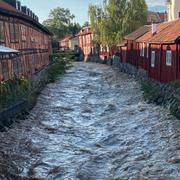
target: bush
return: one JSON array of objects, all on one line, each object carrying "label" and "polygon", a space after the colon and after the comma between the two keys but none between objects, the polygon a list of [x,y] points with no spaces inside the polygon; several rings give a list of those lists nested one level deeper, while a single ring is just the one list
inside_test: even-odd
[{"label": "bush", "polygon": [[180,81],[175,81],[168,84],[162,84],[150,79],[145,81],[143,80],[141,80],[141,88],[143,92],[144,99],[148,102],[150,103],[154,103],[158,105],[161,105],[169,109],[172,115],[173,115],[179,119],[180,119]]},{"label": "bush", "polygon": [[68,68],[69,69],[72,65],[72,63],[73,55],[67,52],[63,53],[56,53],[51,56],[51,64],[52,64],[48,71],[48,82],[55,82],[55,81],[59,75],[64,74]]},{"label": "bush", "polygon": [[24,77],[19,78],[15,77],[14,79],[11,79],[7,81],[3,82],[0,83],[0,100],[1,98],[0,105],[0,111],[2,111],[2,109],[6,108],[18,102],[23,101],[23,100],[28,98],[30,94],[31,90],[31,87],[30,82],[28,78]]},{"label": "bush", "polygon": [[[39,92],[34,92],[35,91],[33,87],[32,88],[31,80],[27,77],[22,76],[21,78],[16,77],[7,81],[3,82],[0,82],[0,112],[9,107],[15,105],[20,102],[25,101],[29,102],[28,103],[28,107],[26,108],[30,108],[33,107],[36,102],[36,98],[37,98]],[[57,53],[52,55],[51,58],[51,65],[48,71],[48,82],[42,82],[44,88],[45,84],[49,82],[54,82],[59,75],[65,73],[67,69],[71,67],[72,65],[71,61],[73,57],[73,55],[68,52],[64,52],[66,53]],[[38,86],[39,90],[40,92],[40,88],[43,88]]]}]

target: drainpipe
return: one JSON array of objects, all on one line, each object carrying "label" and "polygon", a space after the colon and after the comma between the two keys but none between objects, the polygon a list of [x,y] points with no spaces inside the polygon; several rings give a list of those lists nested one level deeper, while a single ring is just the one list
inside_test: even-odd
[{"label": "drainpipe", "polygon": [[163,55],[163,45],[161,43],[161,45],[160,52],[161,50],[160,55],[160,82],[162,82],[162,69],[163,61],[162,63],[163,59],[162,61]]}]

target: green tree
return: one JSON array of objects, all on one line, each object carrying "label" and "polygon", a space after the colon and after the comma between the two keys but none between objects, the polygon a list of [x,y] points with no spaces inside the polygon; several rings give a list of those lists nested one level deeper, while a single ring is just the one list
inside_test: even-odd
[{"label": "green tree", "polygon": [[147,6],[145,0],[104,0],[104,4],[102,8],[98,6],[92,5],[89,6],[89,13],[92,31],[94,36],[95,43],[98,43],[104,45],[108,45],[111,49],[111,47],[115,46],[122,41],[124,36],[138,28],[146,23],[147,19]]},{"label": "green tree", "polygon": [[74,23],[72,22],[75,16],[72,14],[71,13],[69,9],[66,9],[58,7],[55,9],[51,10],[49,15],[48,19],[43,22],[43,24],[48,30],[54,34],[54,39],[58,40],[56,39],[62,38],[67,34],[71,33],[74,34],[78,32],[81,27],[80,26],[78,23]]}]

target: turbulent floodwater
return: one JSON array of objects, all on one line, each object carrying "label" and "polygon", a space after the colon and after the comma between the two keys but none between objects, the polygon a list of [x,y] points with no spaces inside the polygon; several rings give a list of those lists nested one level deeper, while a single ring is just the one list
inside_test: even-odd
[{"label": "turbulent floodwater", "polygon": [[169,113],[162,108],[152,105],[146,104],[142,98],[142,93],[137,82],[127,75],[116,72],[107,66],[96,64],[75,63],[72,69],[55,83],[47,86],[39,97],[37,105],[24,122],[19,120],[6,132],[0,133],[0,179],[46,179],[69,180],[124,180],[128,179],[133,180],[159,179],[166,180],[180,179],[180,121],[169,115]]}]

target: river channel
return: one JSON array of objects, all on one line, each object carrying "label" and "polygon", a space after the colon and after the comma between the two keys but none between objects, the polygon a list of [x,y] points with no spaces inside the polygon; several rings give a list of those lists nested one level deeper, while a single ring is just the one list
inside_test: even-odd
[{"label": "river channel", "polygon": [[146,103],[143,99],[139,84],[131,76],[115,71],[111,67],[99,64],[83,63],[74,63],[74,67],[52,84],[48,84],[39,96],[37,104],[27,117],[26,120],[18,120],[5,132],[0,132],[0,179],[41,179],[74,180],[157,180],[180,180],[180,121],[175,118],[166,110],[161,107]]}]

